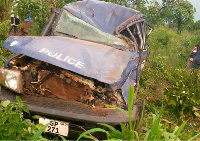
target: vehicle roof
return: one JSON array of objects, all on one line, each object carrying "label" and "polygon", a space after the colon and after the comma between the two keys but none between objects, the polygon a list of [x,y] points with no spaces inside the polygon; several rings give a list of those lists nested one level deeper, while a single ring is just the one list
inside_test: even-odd
[{"label": "vehicle roof", "polygon": [[113,34],[114,36],[116,27],[123,23],[125,21],[134,16],[137,16],[138,18],[143,17],[143,14],[142,14],[138,11],[131,8],[129,8],[115,4],[102,1],[92,0],[88,0],[84,1],[80,1],[68,4],[64,6],[64,8],[75,16],[94,26],[99,29],[107,33]]}]

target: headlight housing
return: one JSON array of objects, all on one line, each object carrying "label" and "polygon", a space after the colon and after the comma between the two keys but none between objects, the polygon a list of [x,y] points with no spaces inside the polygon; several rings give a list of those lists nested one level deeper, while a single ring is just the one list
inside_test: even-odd
[{"label": "headlight housing", "polygon": [[1,68],[0,71],[0,83],[4,86],[19,93],[22,93],[23,92],[22,87],[22,76],[19,70],[11,70],[3,68]]}]

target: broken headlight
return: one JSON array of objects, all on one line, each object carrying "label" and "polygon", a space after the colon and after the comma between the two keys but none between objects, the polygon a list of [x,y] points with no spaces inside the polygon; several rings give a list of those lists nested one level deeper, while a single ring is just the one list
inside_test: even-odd
[{"label": "broken headlight", "polygon": [[10,70],[2,68],[0,70],[0,83],[4,86],[15,91],[19,93],[23,92],[22,91],[21,74],[19,70]]}]

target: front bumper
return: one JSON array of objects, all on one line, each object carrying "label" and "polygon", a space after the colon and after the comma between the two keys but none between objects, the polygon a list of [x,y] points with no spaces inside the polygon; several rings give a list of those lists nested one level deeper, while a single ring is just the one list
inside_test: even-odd
[{"label": "front bumper", "polygon": [[[66,121],[72,121],[88,123],[106,123],[116,125],[114,124],[124,123],[128,123],[129,120],[127,115],[126,115],[120,111],[112,108],[98,108],[94,109],[91,107],[79,102],[67,100],[65,100],[53,98],[34,96],[26,95],[20,95],[21,99],[25,101],[31,113],[36,114],[38,114],[42,116],[51,118],[56,119],[58,119]],[[15,103],[16,99],[16,93],[2,87],[0,93],[0,100],[4,101],[5,100],[9,100]],[[132,116],[132,120],[133,122],[136,118],[138,110],[138,108],[135,104],[133,107]]]},{"label": "front bumper", "polygon": [[[77,138],[80,134],[80,133],[84,132],[83,129],[87,130],[92,128],[99,127],[101,126],[96,123],[106,123],[116,127],[119,127],[120,123],[128,123],[129,120],[127,115],[126,115],[120,111],[110,108],[92,109],[92,108],[88,106],[78,102],[52,98],[26,95],[20,95],[21,99],[25,101],[32,116],[33,115],[39,115],[43,117],[56,120],[64,121],[69,123],[69,133],[68,138],[71,139],[77,139]],[[17,93],[14,92],[1,86],[0,95],[0,101],[11,100],[9,101],[15,102]],[[132,115],[132,121],[135,121],[139,110],[138,106],[135,105],[133,108]],[[106,135],[102,134],[100,136],[99,132],[98,134],[93,134],[100,139],[106,139]]]}]

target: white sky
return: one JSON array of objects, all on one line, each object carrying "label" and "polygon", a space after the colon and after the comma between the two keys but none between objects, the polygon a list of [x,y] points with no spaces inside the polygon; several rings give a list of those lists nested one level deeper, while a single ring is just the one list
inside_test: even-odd
[{"label": "white sky", "polygon": [[[194,15],[194,21],[196,21],[200,20],[200,3],[199,5],[200,1],[198,0],[186,0],[189,2],[194,6],[195,9],[196,7],[196,11]],[[162,2],[162,0],[157,0],[158,2]]]},{"label": "white sky", "polygon": [[196,13],[194,15],[195,18],[194,19],[195,21],[200,20],[200,4],[198,4],[198,1],[200,3],[200,1],[198,0],[188,0],[190,3],[191,1],[191,3],[196,9]]}]

